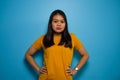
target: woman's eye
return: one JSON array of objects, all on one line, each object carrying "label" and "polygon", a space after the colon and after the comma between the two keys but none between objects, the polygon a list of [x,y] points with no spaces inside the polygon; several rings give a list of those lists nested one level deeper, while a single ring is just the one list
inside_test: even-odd
[{"label": "woman's eye", "polygon": [[59,21],[54,21],[52,22],[57,23]]},{"label": "woman's eye", "polygon": [[65,21],[61,21],[61,23],[65,23]]}]

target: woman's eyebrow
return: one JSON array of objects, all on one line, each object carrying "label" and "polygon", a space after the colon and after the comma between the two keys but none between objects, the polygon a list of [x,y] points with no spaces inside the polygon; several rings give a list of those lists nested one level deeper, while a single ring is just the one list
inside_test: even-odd
[{"label": "woman's eyebrow", "polygon": [[[55,20],[60,20],[58,19],[52,19]],[[65,19],[60,19],[63,20]]]}]

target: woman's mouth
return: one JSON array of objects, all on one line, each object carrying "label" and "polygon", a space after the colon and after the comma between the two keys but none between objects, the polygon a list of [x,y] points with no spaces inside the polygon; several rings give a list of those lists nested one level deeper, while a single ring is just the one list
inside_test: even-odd
[{"label": "woman's mouth", "polygon": [[63,28],[58,27],[55,29],[60,30]]}]

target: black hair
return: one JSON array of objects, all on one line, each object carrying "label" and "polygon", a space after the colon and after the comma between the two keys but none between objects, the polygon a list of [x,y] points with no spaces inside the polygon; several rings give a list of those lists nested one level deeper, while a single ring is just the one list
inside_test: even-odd
[{"label": "black hair", "polygon": [[64,47],[67,47],[72,48],[72,44],[71,37],[68,31],[68,26],[67,19],[65,14],[62,10],[58,10],[58,9],[54,11],[53,11],[50,16],[48,24],[48,28],[47,32],[44,37],[43,42],[43,43],[45,47],[45,48],[52,47],[50,46],[54,45],[53,36],[54,32],[52,28],[52,22],[53,18],[56,14],[60,14],[64,19],[66,24],[65,25],[65,29],[60,33],[62,34],[61,37],[62,37],[58,45],[64,45]]}]

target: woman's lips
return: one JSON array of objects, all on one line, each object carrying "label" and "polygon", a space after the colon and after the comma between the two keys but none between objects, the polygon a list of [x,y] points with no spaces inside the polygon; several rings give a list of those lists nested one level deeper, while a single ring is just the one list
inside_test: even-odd
[{"label": "woman's lips", "polygon": [[60,30],[63,28],[58,27],[55,29]]}]

